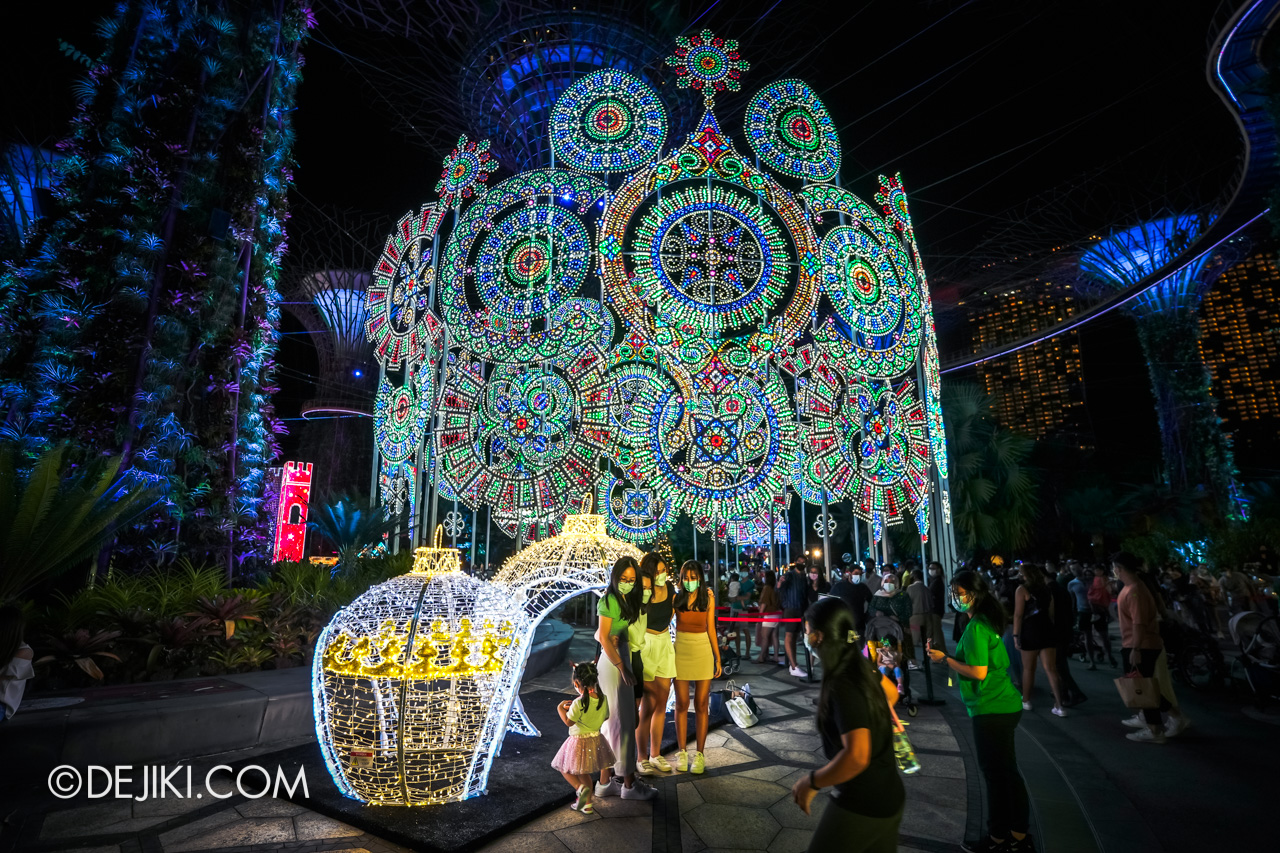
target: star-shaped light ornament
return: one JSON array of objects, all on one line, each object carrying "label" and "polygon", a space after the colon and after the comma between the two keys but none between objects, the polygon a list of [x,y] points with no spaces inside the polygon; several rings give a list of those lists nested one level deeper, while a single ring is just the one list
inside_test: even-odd
[{"label": "star-shaped light ornament", "polygon": [[459,138],[456,146],[443,162],[441,177],[435,188],[443,206],[452,207],[461,199],[470,198],[497,168],[498,164],[489,152],[490,142],[486,140],[470,141],[464,133]]}]

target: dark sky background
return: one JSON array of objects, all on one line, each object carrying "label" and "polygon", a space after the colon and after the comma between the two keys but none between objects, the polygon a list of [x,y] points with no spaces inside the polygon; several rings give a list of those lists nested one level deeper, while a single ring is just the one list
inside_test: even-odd
[{"label": "dark sky background", "polygon": [[[941,312],[959,296],[975,258],[1015,254],[1029,247],[1026,231],[999,239],[1029,206],[1060,211],[1063,222],[1089,231],[1123,223],[1126,212],[1166,197],[1210,202],[1224,190],[1241,148],[1231,116],[1205,80],[1206,52],[1212,32],[1223,21],[1218,0],[902,0],[869,3],[801,2],[794,0],[699,0],[669,4],[679,16],[738,40],[753,67],[743,76],[746,94],[784,75],[802,77],[819,92],[841,131],[844,185],[869,200],[877,172],[901,171],[910,198],[918,238]],[[295,216],[339,206],[395,217],[431,198],[445,143],[467,128],[431,128],[428,135],[443,142],[434,150],[403,136],[378,80],[380,36],[338,21],[328,0],[317,0],[318,33],[308,48],[296,119],[298,135]],[[0,15],[0,60],[5,74],[3,126],[37,142],[64,132],[72,104],[68,89],[79,68],[59,52],[59,38],[90,54],[97,52],[92,23],[111,6],[108,2],[9,4]],[[1141,468],[1159,457],[1145,369],[1130,319],[1110,315],[1088,327],[1082,336],[1090,411],[1102,454]],[[282,363],[303,373],[315,370],[314,358],[295,335],[282,352]],[[278,406],[288,416],[308,393],[306,386],[287,382]],[[723,126],[740,139],[741,114],[719,114]],[[1045,233],[1045,247],[1060,234]]]}]

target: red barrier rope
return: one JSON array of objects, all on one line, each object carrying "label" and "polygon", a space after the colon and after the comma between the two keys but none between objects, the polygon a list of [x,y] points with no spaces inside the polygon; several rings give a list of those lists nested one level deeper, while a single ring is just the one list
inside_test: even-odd
[{"label": "red barrier rope", "polygon": [[779,617],[775,618],[755,617],[716,617],[717,623],[724,622],[743,622],[758,623],[762,622],[779,623],[797,623],[803,620],[800,618],[785,618]]}]

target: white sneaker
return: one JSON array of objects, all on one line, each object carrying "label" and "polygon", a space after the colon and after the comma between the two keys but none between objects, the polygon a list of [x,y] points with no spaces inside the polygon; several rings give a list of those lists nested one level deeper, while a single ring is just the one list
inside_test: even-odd
[{"label": "white sneaker", "polygon": [[637,773],[644,775],[651,775],[657,772],[656,768],[646,759],[638,762],[637,767]]},{"label": "white sneaker", "polygon": [[802,678],[807,677],[807,672],[803,669],[796,667],[792,667],[788,669],[791,676]]},{"label": "white sneaker", "polygon": [[1061,717],[1067,716],[1066,710],[1059,706],[1052,707],[1051,713],[1056,716]]},{"label": "white sneaker", "polygon": [[1133,716],[1122,720],[1122,724],[1127,727],[1137,729],[1142,729],[1146,728],[1146,723],[1141,713],[1135,713]]},{"label": "white sneaker", "polygon": [[688,768],[688,756],[687,751],[683,750],[677,751],[676,764],[676,770],[679,772],[687,772]]},{"label": "white sneaker", "polygon": [[1179,713],[1167,715],[1165,719],[1165,734],[1166,738],[1175,737],[1183,733],[1191,726],[1191,722],[1185,714]]},{"label": "white sneaker", "polygon": [[656,796],[656,790],[650,786],[642,779],[637,778],[631,787],[621,786],[621,799],[634,799],[645,800],[650,799]]},{"label": "white sneaker", "polygon": [[594,795],[599,798],[608,797],[617,797],[622,793],[623,789],[620,777],[614,775],[608,784],[602,785],[597,781],[594,786]]},{"label": "white sneaker", "polygon": [[1022,707],[1024,711],[1031,711],[1032,707],[1031,703],[1026,701],[1022,701]]},{"label": "white sneaker", "polygon": [[913,660],[908,660],[908,670],[919,670],[920,666]]},{"label": "white sneaker", "polygon": [[1159,744],[1164,744],[1166,741],[1166,736],[1161,726],[1154,728],[1146,728],[1127,734],[1126,738],[1132,741]]}]

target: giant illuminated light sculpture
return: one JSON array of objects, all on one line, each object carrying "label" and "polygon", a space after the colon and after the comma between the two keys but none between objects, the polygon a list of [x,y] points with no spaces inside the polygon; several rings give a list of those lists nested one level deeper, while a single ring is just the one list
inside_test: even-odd
[{"label": "giant illuminated light sculpture", "polygon": [[[936,345],[924,275],[900,178],[880,178],[877,210],[835,183],[841,152],[828,111],[807,84],[789,79],[764,87],[748,108],[746,137],[755,157],[740,154],[714,114],[716,93],[737,90],[747,66],[734,43],[706,31],[682,40],[668,62],[680,86],[700,91],[706,111],[689,137],[669,149],[664,105],[650,82],[621,70],[597,70],[569,84],[551,110],[553,163],[490,182],[495,168],[485,143],[462,139],[444,164],[436,201],[402,218],[373,274],[367,332],[385,369],[375,419],[379,449],[393,464],[413,464],[428,506],[441,494],[489,517],[500,531],[535,543],[517,553],[490,584],[419,572],[370,591],[331,624],[316,663],[321,736],[343,792],[375,802],[437,802],[481,791],[504,728],[536,734],[515,694],[533,628],[549,609],[575,594],[604,587],[613,560],[663,536],[682,513],[720,540],[775,542],[789,540],[786,511],[793,493],[829,515],[829,503],[847,499],[878,541],[887,526],[913,520],[923,539],[950,534]],[[471,620],[429,628],[430,661],[420,656],[421,607],[441,608],[448,595],[459,597],[451,614]],[[449,688],[453,701],[436,692],[441,667],[461,668],[471,680]],[[428,696],[437,697],[445,717],[429,719],[405,703]],[[594,496],[601,514],[568,514]],[[387,500],[402,500],[400,486],[387,481]]]}]

